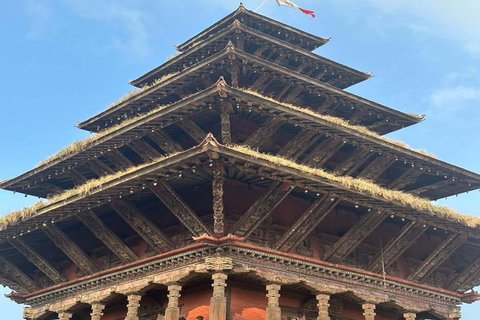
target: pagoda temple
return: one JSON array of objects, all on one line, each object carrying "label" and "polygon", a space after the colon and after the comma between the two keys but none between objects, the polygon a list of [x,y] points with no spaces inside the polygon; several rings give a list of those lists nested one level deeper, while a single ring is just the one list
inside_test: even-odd
[{"label": "pagoda temple", "polygon": [[423,117],[398,111],[343,90],[371,77],[370,73],[359,71],[312,53],[316,49],[329,41],[240,7],[234,12],[177,47],[178,54],[130,83],[139,88],[77,126],[96,134],[71,145],[29,171],[0,183],[2,189],[49,199],[8,214],[0,219],[0,283],[14,290],[7,298],[24,305],[24,319],[98,320],[383,320],[460,319],[460,304],[475,302],[480,296],[472,288],[480,284],[480,219],[435,205],[430,201],[480,188],[480,175],[447,163],[382,135],[423,121]]}]

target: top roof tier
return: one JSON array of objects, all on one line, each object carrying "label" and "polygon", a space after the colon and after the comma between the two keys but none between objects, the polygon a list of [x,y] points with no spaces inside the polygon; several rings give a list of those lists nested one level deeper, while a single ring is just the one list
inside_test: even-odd
[{"label": "top roof tier", "polygon": [[[175,48],[181,52],[185,51],[230,25],[233,21],[237,20],[253,28],[261,31],[274,37],[281,39],[297,46],[311,51],[327,43],[330,39],[319,37],[279,22],[246,9],[241,2],[238,9],[203,31]],[[284,34],[288,34],[286,40]]]}]

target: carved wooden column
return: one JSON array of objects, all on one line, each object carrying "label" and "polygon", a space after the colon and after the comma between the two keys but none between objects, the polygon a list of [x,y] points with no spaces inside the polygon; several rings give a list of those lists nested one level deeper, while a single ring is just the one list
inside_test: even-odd
[{"label": "carved wooden column", "polygon": [[138,320],[138,313],[142,296],[141,294],[135,293],[134,294],[130,294],[127,296],[128,300],[127,309],[127,314],[125,320]]},{"label": "carved wooden column", "polygon": [[221,165],[217,163],[215,163],[212,170],[213,176],[212,182],[213,202],[214,231],[214,234],[218,236],[224,236],[224,211],[223,196],[224,192],[223,187],[224,184],[223,169]]},{"label": "carved wooden column", "polygon": [[177,320],[179,319],[180,311],[178,306],[178,302],[181,295],[180,294],[182,288],[183,287],[177,284],[169,284],[168,287],[168,305],[165,311],[165,320]]},{"label": "carved wooden column", "polygon": [[410,312],[408,313],[404,313],[403,315],[405,319],[406,320],[416,320],[416,313],[412,313]]},{"label": "carved wooden column", "polygon": [[317,320],[330,320],[329,311],[330,303],[329,305],[330,295],[326,294],[317,294],[316,297],[317,301],[318,313]]},{"label": "carved wooden column", "polygon": [[69,320],[73,317],[73,313],[72,312],[64,311],[63,312],[59,312],[58,315],[58,319],[61,320]]},{"label": "carved wooden column", "polygon": [[375,320],[376,313],[375,312],[376,305],[371,303],[363,303],[362,306],[364,312],[363,313],[365,320]]},{"label": "carved wooden column", "polygon": [[105,304],[101,303],[92,303],[91,306],[92,311],[91,312],[91,320],[101,320],[102,316],[103,316],[103,312],[105,308]]},{"label": "carved wooden column", "polygon": [[279,304],[279,300],[280,296],[279,292],[281,287],[281,285],[277,284],[269,284],[266,286],[268,302],[266,310],[266,320],[280,320],[281,318],[281,310]]},{"label": "carved wooden column", "polygon": [[213,284],[212,283],[213,290],[213,295],[210,301],[210,313],[209,320],[226,320],[226,300],[225,291],[227,276],[227,274],[223,272],[216,272],[212,274]]}]

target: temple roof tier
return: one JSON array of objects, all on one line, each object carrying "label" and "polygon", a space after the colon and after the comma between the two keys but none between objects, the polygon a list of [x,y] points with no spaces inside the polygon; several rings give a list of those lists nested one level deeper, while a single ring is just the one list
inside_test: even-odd
[{"label": "temple roof tier", "polygon": [[165,63],[129,83],[138,87],[153,83],[157,79],[165,75],[178,72],[205,59],[214,53],[222,50],[230,40],[236,47],[246,52],[260,57],[334,86],[343,89],[352,85],[370,78],[373,74],[356,70],[305,50],[251,28],[236,20],[231,25],[187,50],[172,57]]},{"label": "temple roof tier", "polygon": [[258,91],[279,101],[292,102],[305,108],[312,109],[319,113],[332,115],[348,120],[353,124],[363,125],[376,132],[384,134],[421,122],[423,118],[398,111],[321,82],[308,76],[304,75],[235,48],[233,44],[229,43],[226,48],[178,74],[172,74],[154,85],[140,89],[136,94],[113,105],[97,115],[79,123],[77,127],[94,132],[113,125],[126,117],[145,112],[157,106],[175,101],[185,96],[206,88],[215,83],[218,78],[222,76],[235,87],[249,88],[254,91]]},{"label": "temple roof tier", "polygon": [[[323,115],[298,107],[276,101],[253,92],[228,86],[222,79],[216,85],[172,104],[159,107],[146,114],[125,121],[121,124],[70,146],[38,167],[13,179],[3,182],[0,187],[14,191],[44,197],[72,187],[100,174],[91,168],[100,166],[107,172],[138,164],[164,154],[191,147],[205,136],[204,130],[218,132],[222,111],[226,105],[230,106],[232,143],[252,146],[272,154],[287,155],[281,148],[287,150],[289,143],[305,140],[305,146],[288,155],[290,159],[325,169],[336,173],[368,178],[383,186],[396,190],[404,190],[427,198],[434,199],[476,189],[480,187],[480,175],[441,161],[429,155],[409,148],[402,143],[382,137],[364,128],[350,125],[341,119]],[[253,141],[255,130],[263,127],[276,117],[278,146],[269,146],[271,138],[263,134],[257,142]],[[192,137],[185,141],[185,135],[190,136],[187,128],[177,125],[187,120],[198,127],[200,138]],[[321,161],[316,154],[320,151],[324,154]]]},{"label": "temple roof tier", "polygon": [[238,9],[192,38],[180,45],[176,46],[176,49],[180,51],[185,51],[192,47],[196,46],[200,42],[214,35],[227,27],[236,20],[238,20],[250,27],[269,35],[310,51],[311,51],[321,46],[329,41],[329,39],[322,38],[287,25],[274,20],[246,9],[241,3]]},{"label": "temple roof tier", "polygon": [[[119,241],[115,238],[103,237],[98,228],[106,230],[105,221],[120,221],[111,214],[116,213],[134,227],[157,254],[170,251],[181,241],[181,247],[193,242],[188,234],[194,237],[212,233],[212,217],[208,209],[199,206],[199,199],[210,199],[205,195],[213,191],[206,188],[195,188],[211,183],[220,172],[225,189],[225,200],[227,204],[238,189],[261,194],[248,210],[240,216],[231,214],[228,232],[236,236],[245,238],[247,242],[269,247],[280,252],[289,252],[298,246],[313,229],[326,234],[322,238],[328,248],[321,260],[379,272],[374,259],[369,263],[358,264],[349,254],[361,247],[374,256],[379,256],[381,247],[367,238],[382,224],[397,226],[386,246],[391,248],[384,257],[391,266],[399,254],[407,252],[416,266],[406,279],[412,281],[455,290],[479,283],[471,275],[478,263],[476,254],[480,240],[480,219],[462,215],[401,192],[384,189],[362,180],[346,177],[337,177],[324,171],[297,164],[287,159],[265,154],[243,147],[221,145],[210,134],[199,146],[89,182],[54,198],[51,203],[35,205],[31,211],[18,212],[6,217],[8,222],[0,232],[0,258],[14,265],[25,274],[34,273],[35,265],[51,279],[43,281],[43,286],[49,287],[59,274],[54,266],[65,257],[61,250],[87,275],[97,273],[101,266],[89,256],[102,256],[106,251],[92,251],[91,246],[102,246],[100,242],[81,234],[88,231],[78,223],[85,223],[120,258],[124,256],[124,263],[138,259],[127,250],[137,242],[126,239],[127,247],[122,248],[107,241]],[[275,214],[276,207],[288,197],[285,210],[292,204],[307,211],[288,227],[276,226],[285,219]],[[267,217],[273,214],[274,221],[270,228],[281,235],[274,245],[265,244],[255,231],[269,221]],[[430,246],[449,249],[432,251],[428,258],[422,257],[424,252],[413,245],[413,241],[426,234],[432,238]],[[171,221],[156,202],[160,199],[186,229],[163,226],[166,222]],[[335,219],[346,219],[350,214],[348,232],[335,233]],[[447,272],[452,268],[461,271],[454,280],[434,276],[434,271]],[[33,252],[30,246],[46,242],[44,233],[57,244],[58,249],[38,247]],[[132,234],[117,223],[113,233]],[[31,255],[35,253],[50,256],[46,261]],[[34,291],[39,282],[24,280],[32,285],[30,291]],[[20,253],[26,255],[32,262],[27,262]],[[261,210],[265,214],[257,215],[255,210]],[[52,259],[56,262],[52,266],[47,262]],[[83,248],[88,254],[78,254]]]}]

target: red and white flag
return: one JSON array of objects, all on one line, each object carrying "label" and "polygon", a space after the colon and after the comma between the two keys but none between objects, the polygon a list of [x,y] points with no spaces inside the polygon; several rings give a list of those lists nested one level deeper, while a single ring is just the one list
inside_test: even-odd
[{"label": "red and white flag", "polygon": [[299,6],[288,0],[276,0],[279,6],[285,6],[297,9],[303,12],[303,13],[311,15],[313,17],[315,17],[314,11],[304,9],[299,7]]}]

